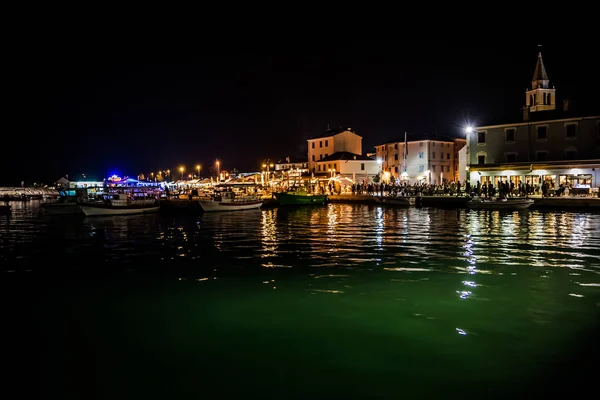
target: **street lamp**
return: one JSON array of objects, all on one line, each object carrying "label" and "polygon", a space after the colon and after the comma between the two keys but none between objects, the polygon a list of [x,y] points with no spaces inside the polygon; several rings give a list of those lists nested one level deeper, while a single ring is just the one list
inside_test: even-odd
[{"label": "street lamp", "polygon": [[200,165],[196,165],[196,167],[198,178],[200,177],[200,171],[201,167]]},{"label": "street lamp", "polygon": [[182,165],[179,169],[181,174],[181,178],[183,181],[183,176],[184,168]]},{"label": "street lamp", "polygon": [[217,159],[216,163],[217,169],[217,178],[220,183],[220,163]]},{"label": "street lamp", "polygon": [[263,166],[261,167],[266,168],[267,179],[267,183],[271,182],[270,181],[270,167],[273,168],[274,166],[274,164],[272,163],[265,163],[261,165]]},{"label": "street lamp", "polygon": [[470,183],[470,165],[471,161],[470,150],[470,140],[471,134],[473,131],[473,127],[471,126],[467,126],[465,130],[466,132],[466,181]]}]

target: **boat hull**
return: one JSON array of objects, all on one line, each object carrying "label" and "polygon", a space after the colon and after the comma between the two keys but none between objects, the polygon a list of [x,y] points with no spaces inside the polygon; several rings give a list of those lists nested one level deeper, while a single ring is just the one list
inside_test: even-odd
[{"label": "boat hull", "polygon": [[415,199],[410,197],[398,197],[376,196],[375,199],[376,202],[382,204],[393,206],[405,207],[409,207],[415,204]]},{"label": "boat hull", "polygon": [[201,207],[198,200],[194,200],[190,201],[191,200],[175,199],[161,199],[160,204],[161,210],[172,211],[200,211]]},{"label": "boat hull", "polygon": [[324,204],[328,195],[299,194],[279,193],[274,194],[280,205],[284,206],[287,205],[315,205]]},{"label": "boat hull", "polygon": [[534,200],[530,199],[508,200],[475,200],[475,199],[468,202],[467,205],[470,209],[491,209],[495,210],[502,209],[513,210],[526,209],[534,204]]},{"label": "boat hull", "polygon": [[103,204],[88,204],[80,206],[83,213],[87,216],[99,216],[122,215],[126,215],[150,213],[155,213],[159,211],[160,207],[159,205],[141,205],[119,206],[111,206]]},{"label": "boat hull", "polygon": [[229,211],[235,211],[255,209],[259,209],[263,203],[263,199],[248,201],[239,201],[227,202],[215,200],[200,200],[198,201],[202,209],[206,212]]},{"label": "boat hull", "polygon": [[41,205],[43,209],[47,214],[52,215],[61,215],[80,214],[81,210],[77,203],[49,203]]}]

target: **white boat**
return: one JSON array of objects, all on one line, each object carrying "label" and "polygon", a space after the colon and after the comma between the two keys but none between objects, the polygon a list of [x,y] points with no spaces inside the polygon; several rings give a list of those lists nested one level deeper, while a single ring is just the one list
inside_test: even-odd
[{"label": "white boat", "polygon": [[510,209],[514,210],[521,209],[526,209],[535,203],[533,199],[520,198],[506,199],[486,199],[478,197],[475,197],[466,204],[471,209]]},{"label": "white boat", "polygon": [[239,196],[232,190],[217,191],[212,195],[210,199],[202,199],[198,200],[202,208],[205,212],[224,211],[237,211],[242,210],[257,209],[261,207],[263,203],[263,199],[256,195],[245,195]]},{"label": "white boat", "polygon": [[83,213],[87,216],[129,215],[133,214],[152,213],[158,212],[160,208],[159,202],[156,198],[146,197],[131,197],[124,193],[108,195],[103,201],[97,202],[85,202],[80,204],[80,207]]},{"label": "white boat", "polygon": [[403,207],[407,207],[415,205],[415,198],[406,196],[375,196],[375,201],[381,204],[397,206]]}]

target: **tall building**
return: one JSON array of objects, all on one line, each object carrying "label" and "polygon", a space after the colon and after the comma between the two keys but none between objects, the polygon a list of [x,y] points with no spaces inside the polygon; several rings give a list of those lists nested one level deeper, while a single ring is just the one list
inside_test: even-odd
[{"label": "tall building", "polygon": [[314,173],[318,173],[317,168],[317,162],[335,153],[344,152],[355,154],[361,156],[362,154],[362,137],[351,130],[351,128],[341,129],[329,129],[324,133],[308,140],[308,166],[310,171]]},{"label": "tall building", "polygon": [[459,173],[458,152],[467,142],[463,139],[446,138],[448,139],[428,139],[407,141],[395,140],[375,146],[377,159],[382,161],[383,181],[402,180],[412,182],[422,181],[433,184],[439,184],[445,181],[459,181]]},{"label": "tall building", "polygon": [[467,132],[466,163],[466,174],[473,185],[479,182],[497,185],[499,181],[528,182],[533,185],[539,185],[545,181],[557,188],[562,184],[569,184],[583,191],[598,187],[598,171],[600,167],[600,109],[585,110],[586,105],[573,106],[570,99],[563,99],[562,107],[558,107],[557,94],[555,87],[551,83],[540,52],[537,59],[531,87],[527,92],[521,121],[507,121],[469,128]]},{"label": "tall building", "polygon": [[529,114],[533,112],[556,110],[556,90],[554,87],[550,88],[550,82],[543,61],[541,52],[539,52],[537,62],[532,81],[531,89],[526,91],[526,96],[525,107],[523,108],[524,116],[524,120],[529,120]]}]

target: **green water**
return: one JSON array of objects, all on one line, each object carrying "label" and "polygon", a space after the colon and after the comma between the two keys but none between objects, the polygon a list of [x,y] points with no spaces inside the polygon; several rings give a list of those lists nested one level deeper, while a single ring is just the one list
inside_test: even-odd
[{"label": "green water", "polygon": [[[165,218],[94,222],[73,222],[66,226],[46,221],[54,237],[65,231],[45,252],[55,251],[58,244],[78,237],[83,248],[68,247],[84,270],[36,266],[21,248],[21,262],[14,258],[12,272],[5,272],[2,284],[5,339],[5,389],[46,398],[78,399],[163,398],[364,398],[375,399],[432,398],[531,398],[561,395],[572,397],[594,388],[598,353],[597,325],[600,308],[598,215],[493,214],[439,210],[388,211],[378,208],[331,206],[281,215],[271,211],[234,218],[227,216],[199,217],[196,224]],[[143,255],[156,245],[164,261]],[[135,257],[114,258],[124,245]],[[422,231],[419,239],[409,239],[402,231]],[[382,218],[364,222],[364,213],[374,212]],[[434,229],[423,230],[425,221],[438,221]],[[96,248],[99,231],[103,231],[102,250]],[[355,213],[353,218],[343,215],[344,210]],[[453,243],[460,235],[463,246]],[[339,225],[331,232],[334,217]],[[387,227],[377,223],[387,218]],[[373,225],[370,231],[357,228]]]}]

